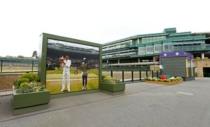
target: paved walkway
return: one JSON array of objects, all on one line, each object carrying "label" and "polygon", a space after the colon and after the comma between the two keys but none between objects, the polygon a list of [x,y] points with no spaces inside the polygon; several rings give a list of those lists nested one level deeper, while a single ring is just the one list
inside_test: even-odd
[{"label": "paved walkway", "polygon": [[12,90],[7,90],[5,91],[0,91],[0,96],[12,95],[10,94],[12,94]]},{"label": "paved walkway", "polygon": [[183,84],[174,86],[166,86],[143,83],[144,82],[129,84],[128,85],[125,93],[118,95],[112,95],[100,92],[96,93],[65,97],[53,99],[51,101],[48,109],[23,115],[13,116],[9,107],[10,103],[9,100],[12,96],[6,96],[0,97],[0,127],[69,127],[119,127],[209,127],[210,123],[210,79],[197,79],[199,80],[184,82]]}]

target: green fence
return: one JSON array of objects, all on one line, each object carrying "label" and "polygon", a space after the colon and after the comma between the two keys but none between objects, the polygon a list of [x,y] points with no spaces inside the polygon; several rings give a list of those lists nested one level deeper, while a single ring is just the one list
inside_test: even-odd
[{"label": "green fence", "polygon": [[157,77],[157,79],[160,75],[160,70],[155,69],[151,69],[150,65],[144,65],[132,66],[134,65],[126,66],[114,66],[104,65],[102,69],[103,70],[102,73],[104,75],[108,75],[123,82],[137,81],[141,81],[146,79],[151,78]]},{"label": "green fence", "polygon": [[0,73],[19,73],[30,72],[34,72],[38,71],[38,60],[36,59],[32,59],[16,58],[0,58]]}]

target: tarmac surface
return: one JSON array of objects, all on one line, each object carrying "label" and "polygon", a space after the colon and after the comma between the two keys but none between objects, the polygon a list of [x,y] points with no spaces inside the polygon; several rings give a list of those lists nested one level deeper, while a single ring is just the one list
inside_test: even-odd
[{"label": "tarmac surface", "polygon": [[204,78],[202,79],[197,79],[194,81],[188,81],[179,85],[171,86],[166,86],[146,83],[142,82],[126,84],[126,90],[124,93],[113,95],[101,92],[56,98],[52,99],[48,109],[22,115],[12,115],[10,107],[10,102],[11,96],[0,96],[0,127],[210,127],[210,79]]}]

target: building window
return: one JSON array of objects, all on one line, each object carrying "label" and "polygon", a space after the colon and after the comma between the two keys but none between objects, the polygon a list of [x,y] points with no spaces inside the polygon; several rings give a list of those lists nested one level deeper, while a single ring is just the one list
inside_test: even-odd
[{"label": "building window", "polygon": [[159,53],[162,52],[162,45],[161,44],[158,44],[154,45],[154,51],[155,53]]},{"label": "building window", "polygon": [[138,50],[138,55],[145,55],[146,51],[146,47],[139,47]]},{"label": "building window", "polygon": [[149,45],[151,46],[146,46],[146,54],[153,54],[154,50],[154,49],[153,45]]}]

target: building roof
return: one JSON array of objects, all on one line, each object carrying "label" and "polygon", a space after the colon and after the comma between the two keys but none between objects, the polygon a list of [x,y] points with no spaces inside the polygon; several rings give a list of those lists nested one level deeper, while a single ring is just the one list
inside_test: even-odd
[{"label": "building roof", "polygon": [[210,37],[210,32],[198,32],[196,33],[196,32],[191,34],[196,35],[204,35],[204,34],[208,37]]},{"label": "building roof", "polygon": [[207,35],[205,36],[210,37],[210,32],[198,33],[191,33],[190,31],[188,32],[181,32],[177,33],[176,30],[176,28],[165,28],[163,32],[161,33],[156,33],[146,34],[136,35],[128,37],[121,39],[106,43],[103,45],[107,45],[119,43],[124,41],[128,41],[134,39],[148,37],[164,36],[170,35],[172,37],[173,35],[173,37],[177,36],[181,36],[194,35]]},{"label": "building roof", "polygon": [[126,41],[138,38],[149,37],[163,36],[169,35],[166,33],[153,33],[151,34],[146,34],[136,35],[128,37],[121,39],[106,43],[103,45],[106,45],[118,43],[124,41]]}]

